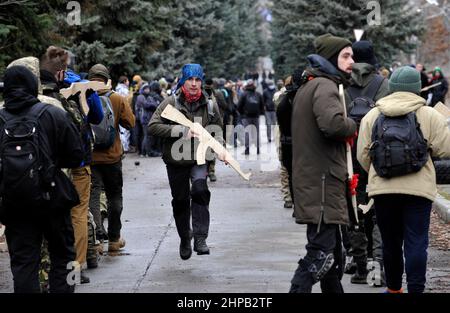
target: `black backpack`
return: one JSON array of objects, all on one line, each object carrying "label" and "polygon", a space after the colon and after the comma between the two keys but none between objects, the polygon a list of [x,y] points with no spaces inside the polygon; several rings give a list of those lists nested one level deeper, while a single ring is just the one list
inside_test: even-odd
[{"label": "black backpack", "polygon": [[424,138],[421,130],[420,125],[417,121],[415,112],[411,112],[403,116],[389,117],[381,113],[374,125],[372,132],[372,144],[370,148],[370,156],[376,172],[380,177],[388,178],[406,175],[412,173],[417,172],[424,166],[428,159],[428,147],[427,142]]},{"label": "black backpack", "polygon": [[358,129],[362,119],[371,109],[375,107],[375,103],[374,99],[385,78],[380,75],[375,75],[373,80],[369,84],[366,88],[365,93],[361,88],[354,86],[348,87],[347,91],[352,101],[350,105],[351,109],[348,115],[351,118],[357,123]]},{"label": "black backpack", "polygon": [[260,100],[258,94],[255,92],[247,92],[245,100],[245,107],[244,105],[245,114],[250,117],[257,117],[260,113]]},{"label": "black backpack", "polygon": [[0,111],[0,119],[1,123],[0,130],[0,196],[4,204],[23,207],[40,205],[45,200],[50,200],[50,193],[55,173],[55,167],[49,156],[49,146],[47,137],[43,136],[40,132],[39,120],[43,113],[48,109],[49,105],[41,103],[37,103],[28,110],[17,114],[11,114],[4,109]]}]

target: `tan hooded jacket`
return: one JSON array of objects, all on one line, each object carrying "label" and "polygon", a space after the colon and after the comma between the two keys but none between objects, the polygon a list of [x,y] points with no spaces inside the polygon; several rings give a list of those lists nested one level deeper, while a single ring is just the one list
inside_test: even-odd
[{"label": "tan hooded jacket", "polygon": [[[360,132],[358,139],[357,150],[357,159],[365,170],[369,173],[368,192],[370,197],[385,194],[404,194],[423,197],[428,199],[434,201],[437,193],[435,169],[431,157],[450,158],[450,130],[444,117],[438,112],[432,108],[425,106],[425,100],[419,96],[409,92],[396,92],[377,101],[377,107],[373,108],[361,121]],[[370,147],[372,143],[371,138],[373,125],[381,112],[387,116],[397,116],[404,115],[413,111],[416,111],[416,116],[424,137],[427,140],[430,154],[427,162],[419,172],[413,173],[403,176],[395,177],[387,179],[378,176],[373,166],[369,155]]]}]

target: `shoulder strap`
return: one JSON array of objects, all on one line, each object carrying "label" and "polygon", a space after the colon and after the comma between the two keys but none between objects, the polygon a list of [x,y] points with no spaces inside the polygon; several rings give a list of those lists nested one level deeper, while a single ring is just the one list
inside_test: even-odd
[{"label": "shoulder strap", "polygon": [[29,112],[29,114],[35,115],[37,119],[41,119],[40,118],[45,111],[50,107],[48,106],[50,105],[39,102],[32,106]]},{"label": "shoulder strap", "polygon": [[[41,102],[38,102],[30,107],[26,112],[26,114],[30,114],[34,116],[38,119],[41,117],[44,112],[48,109],[50,105],[49,104],[45,104]],[[4,122],[6,122],[11,119],[17,116],[21,116],[22,115],[24,111],[22,111],[18,114],[14,114],[10,113],[4,109],[3,109],[1,110],[0,111],[0,119]]]},{"label": "shoulder strap", "polygon": [[383,76],[376,74],[372,80],[368,85],[362,95],[367,96],[365,97],[372,99],[374,102],[375,97],[385,78]]},{"label": "shoulder strap", "polygon": [[382,138],[383,132],[383,124],[386,118],[384,114],[380,112],[380,113],[374,125],[374,127],[372,131],[372,143],[375,142],[378,137],[378,139]]},{"label": "shoulder strap", "polygon": [[352,101],[358,97],[361,96],[362,92],[362,89],[358,87],[354,86],[351,86],[347,88],[347,92],[350,97],[350,98]]},{"label": "shoulder strap", "polygon": [[179,110],[181,109],[181,105],[179,101],[178,96],[174,93],[173,95],[175,107],[178,111]]},{"label": "shoulder strap", "polygon": [[214,102],[216,102],[216,100],[212,93],[208,98],[207,102],[207,106],[208,114],[209,116],[214,117],[215,114],[214,109]]},{"label": "shoulder strap", "polygon": [[113,94],[113,91],[108,91],[104,96],[108,98]]}]

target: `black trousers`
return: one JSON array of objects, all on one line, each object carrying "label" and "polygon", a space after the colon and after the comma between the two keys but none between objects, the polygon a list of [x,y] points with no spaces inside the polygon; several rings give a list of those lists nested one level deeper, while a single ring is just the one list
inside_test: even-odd
[{"label": "black trousers", "polygon": [[123,202],[122,189],[123,185],[122,166],[122,162],[120,161],[113,164],[101,164],[91,165],[92,177],[92,183],[89,207],[90,205],[90,210],[94,217],[94,220],[97,226],[96,231],[97,236],[101,237],[103,235],[103,231],[100,207],[100,196],[103,185],[107,200],[108,222],[108,237],[109,241],[118,241],[120,237],[122,225],[121,222],[121,216],[123,208]]},{"label": "black trousers", "polygon": [[282,164],[286,169],[288,173],[288,179],[290,192],[292,201],[294,201],[294,195],[292,181],[292,144],[290,143],[281,143],[281,152]]},{"label": "black trousers", "polygon": [[[71,262],[75,261],[76,255],[74,244],[74,237],[70,209],[61,208],[60,211],[42,212],[44,213],[32,217],[26,214],[20,217],[10,218],[5,222],[6,228],[5,233],[11,261],[11,269],[14,281],[14,293],[40,293],[39,274],[39,267],[40,263],[42,242],[44,237],[48,242],[48,248],[50,256],[51,266],[49,274],[49,291],[52,293],[65,293],[74,292],[75,286],[74,284],[69,285],[67,278],[72,269]],[[32,208],[37,211],[39,208]]]},{"label": "black trousers", "polygon": [[[207,184],[207,165],[179,166],[167,164],[167,171],[173,200],[172,201],[173,213],[178,233],[181,238],[189,238],[192,232],[195,238],[207,238],[209,232],[210,218],[209,210],[210,194]],[[190,221],[192,213],[192,231]]]},{"label": "black trousers", "polygon": [[138,150],[138,154],[143,154],[142,147],[142,143],[144,135],[143,130],[143,126],[140,122],[139,118],[136,117],[136,120],[134,130],[134,143]]},{"label": "black trousers", "polygon": [[290,293],[311,293],[312,287],[317,281],[314,275],[324,266],[325,256],[333,255],[334,261],[331,267],[320,279],[320,286],[323,293],[343,293],[341,282],[344,264],[341,233],[339,225],[324,224],[322,223],[320,227],[320,232],[317,233],[318,224],[307,224],[307,238],[308,242],[306,246],[307,253],[305,257],[300,259],[298,267],[291,282],[292,284]]}]

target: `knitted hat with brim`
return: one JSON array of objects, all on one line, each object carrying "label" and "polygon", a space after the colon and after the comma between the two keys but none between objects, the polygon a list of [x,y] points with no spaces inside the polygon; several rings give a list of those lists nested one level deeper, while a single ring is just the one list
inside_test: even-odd
[{"label": "knitted hat with brim", "polygon": [[389,91],[392,93],[401,91],[405,92],[409,92],[417,94],[420,94],[421,90],[421,80],[420,73],[415,69],[408,66],[404,66],[395,70],[391,76],[389,80]]},{"label": "knitted hat with brim", "polygon": [[315,50],[316,48],[316,53],[325,58],[330,59],[337,54],[343,49],[348,46],[352,47],[352,43],[348,40],[340,37],[334,36],[331,34],[327,33],[316,38],[314,42]]},{"label": "knitted hat with brim", "polygon": [[107,82],[110,78],[110,75],[108,70],[104,65],[100,64],[95,64],[97,65],[92,66],[88,74],[88,79],[90,80],[94,78],[101,78],[106,80]]}]

